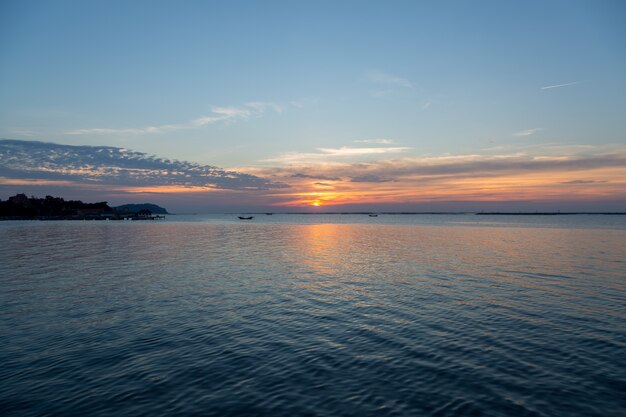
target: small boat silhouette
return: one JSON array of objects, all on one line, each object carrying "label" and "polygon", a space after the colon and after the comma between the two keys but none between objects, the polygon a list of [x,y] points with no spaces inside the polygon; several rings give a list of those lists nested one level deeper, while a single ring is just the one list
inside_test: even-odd
[{"label": "small boat silhouette", "polygon": [[237,217],[241,220],[250,220],[254,218],[253,216],[247,217],[239,216]]},{"label": "small boat silhouette", "polygon": [[378,217],[378,214],[369,214],[369,217]]}]

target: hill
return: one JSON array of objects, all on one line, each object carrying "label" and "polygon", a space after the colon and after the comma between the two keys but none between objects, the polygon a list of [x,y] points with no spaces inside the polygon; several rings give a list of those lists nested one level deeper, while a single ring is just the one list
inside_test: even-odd
[{"label": "hill", "polygon": [[155,204],[149,203],[143,203],[141,204],[127,204],[115,207],[113,209],[118,212],[123,213],[127,212],[130,213],[136,213],[140,211],[145,209],[149,210],[154,214],[169,214],[166,209]]}]

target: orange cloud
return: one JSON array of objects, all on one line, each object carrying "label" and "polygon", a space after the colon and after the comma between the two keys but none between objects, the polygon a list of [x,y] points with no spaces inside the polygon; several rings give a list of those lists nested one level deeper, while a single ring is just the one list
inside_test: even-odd
[{"label": "orange cloud", "polygon": [[517,201],[521,200],[548,201],[561,199],[576,200],[604,200],[626,195],[626,151],[621,149],[603,153],[593,153],[586,149],[586,154],[539,154],[531,155],[523,153],[492,155],[459,155],[423,158],[407,158],[366,163],[340,164],[325,163],[248,169],[248,172],[274,181],[290,184],[288,189],[274,191],[266,196],[273,198],[281,197],[284,201],[276,202],[278,206],[309,206],[316,201],[328,206],[345,204],[368,203],[414,203],[438,201]]},{"label": "orange cloud", "polygon": [[[192,201],[207,205],[258,207],[329,207],[345,205],[374,204],[402,205],[435,202],[580,201],[626,201],[626,148],[581,146],[565,148],[549,147],[505,153],[500,149],[500,153],[399,158],[365,162],[339,162],[317,161],[279,166],[246,167],[231,171],[184,162],[164,160],[117,148],[77,147],[37,143],[25,145],[16,141],[4,141],[9,151],[16,155],[11,164],[0,164],[0,186],[5,186],[5,192],[17,190],[22,193],[27,186],[46,194],[52,188],[58,193],[63,189],[89,191],[103,199],[107,196],[152,195],[156,198]],[[50,148],[60,156],[51,161]]]}]

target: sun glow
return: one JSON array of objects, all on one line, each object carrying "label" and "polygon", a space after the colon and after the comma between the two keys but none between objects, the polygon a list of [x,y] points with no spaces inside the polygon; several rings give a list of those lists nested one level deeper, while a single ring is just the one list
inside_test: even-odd
[{"label": "sun glow", "polygon": [[315,200],[311,202],[311,205],[317,207],[321,206],[322,204],[323,203],[318,200]]}]

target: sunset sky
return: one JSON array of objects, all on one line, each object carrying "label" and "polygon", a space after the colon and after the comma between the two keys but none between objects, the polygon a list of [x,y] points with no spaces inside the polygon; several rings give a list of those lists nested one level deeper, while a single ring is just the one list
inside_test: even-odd
[{"label": "sunset sky", "polygon": [[0,199],[20,192],[117,203],[155,201],[173,211],[302,211],[368,210],[455,211],[505,210],[626,211],[626,2],[620,1],[231,1],[0,1],[0,140]]}]

